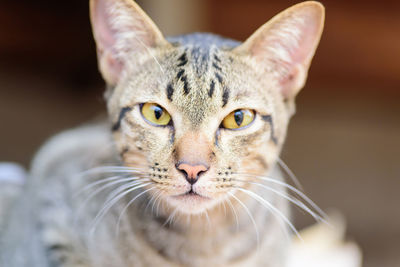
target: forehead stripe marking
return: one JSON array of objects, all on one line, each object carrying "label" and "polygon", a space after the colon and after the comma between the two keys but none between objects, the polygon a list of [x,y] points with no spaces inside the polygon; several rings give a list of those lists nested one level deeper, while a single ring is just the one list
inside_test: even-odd
[{"label": "forehead stripe marking", "polygon": [[178,68],[179,67],[186,65],[188,61],[186,53],[184,53],[177,59],[181,62],[178,64]]},{"label": "forehead stripe marking", "polygon": [[167,86],[166,92],[167,90],[167,96],[168,100],[172,101],[172,97],[174,92],[174,89],[171,83],[170,82]]},{"label": "forehead stripe marking", "polygon": [[119,130],[121,123],[122,119],[125,117],[126,113],[132,110],[132,108],[130,107],[126,107],[122,108],[119,114],[118,120],[117,121],[112,127],[112,131],[116,131]]},{"label": "forehead stripe marking", "polygon": [[222,100],[223,103],[222,107],[225,107],[228,102],[230,93],[229,89],[226,87],[224,87],[223,91]]},{"label": "forehead stripe marking", "polygon": [[183,73],[185,73],[184,69],[182,69],[177,73],[177,77],[178,81],[180,79],[184,84],[184,94],[186,95],[188,94],[190,89],[189,86],[187,79],[187,76]]},{"label": "forehead stripe marking", "polygon": [[220,83],[222,84],[223,80],[221,75],[219,73],[215,73],[215,75],[217,79],[219,82]]},{"label": "forehead stripe marking", "polygon": [[274,126],[271,115],[262,115],[262,120],[263,120],[269,123],[271,128],[271,140],[276,144],[278,144],[278,141],[275,135],[274,128]]},{"label": "forehead stripe marking", "polygon": [[177,74],[177,79],[179,80],[182,76],[184,74],[184,70],[182,68]]},{"label": "forehead stripe marking", "polygon": [[218,64],[214,62],[212,65],[216,70],[221,71],[222,71],[222,68],[221,67],[217,65]]},{"label": "forehead stripe marking", "polygon": [[187,76],[185,75],[184,74],[181,78],[181,80],[184,84],[184,94],[186,95],[188,94],[190,89],[189,86],[187,79]]},{"label": "forehead stripe marking", "polygon": [[215,82],[216,81],[212,80],[210,85],[210,89],[208,93],[209,97],[211,98],[213,95],[215,87]]}]

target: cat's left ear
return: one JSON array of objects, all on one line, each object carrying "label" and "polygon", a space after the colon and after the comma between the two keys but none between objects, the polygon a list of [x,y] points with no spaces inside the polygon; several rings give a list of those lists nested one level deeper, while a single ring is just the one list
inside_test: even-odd
[{"label": "cat's left ear", "polygon": [[153,48],[169,46],[169,44],[165,39],[155,24],[135,2],[131,0],[90,0],[90,14],[94,37],[97,45],[98,63],[100,71],[106,82],[110,85],[116,85],[120,79],[123,72],[128,66],[128,64],[135,65],[139,63],[142,56],[150,53]]},{"label": "cat's left ear", "polygon": [[324,21],[324,8],[320,3],[312,1],[308,1],[296,5],[282,12],[261,27],[241,45],[234,50],[238,53],[248,55],[256,61],[257,66],[275,74],[279,80],[281,91],[285,99],[290,99],[295,97],[305,83],[308,70],[322,33]]}]

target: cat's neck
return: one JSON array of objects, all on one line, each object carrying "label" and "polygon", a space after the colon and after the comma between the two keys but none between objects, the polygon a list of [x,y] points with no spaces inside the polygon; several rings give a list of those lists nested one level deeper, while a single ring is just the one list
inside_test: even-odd
[{"label": "cat's neck", "polygon": [[[282,224],[274,216],[255,200],[242,196],[247,210],[239,203],[231,202],[225,206],[218,206],[204,214],[193,215],[177,214],[172,218],[168,209],[159,212],[141,211],[136,215],[143,217],[142,224],[136,227],[141,228],[142,237],[147,244],[165,259],[180,264],[187,264],[187,258],[191,259],[193,266],[212,263],[214,258],[217,263],[224,262],[229,265],[239,262],[244,262],[256,259],[258,253],[280,254],[280,245],[289,241],[285,238],[286,230],[281,228]],[[279,201],[273,204],[287,216],[288,212],[287,203],[283,201]],[[263,255],[267,258],[275,256]],[[274,244],[274,248],[269,244]],[[181,258],[183,254],[186,258]]]}]

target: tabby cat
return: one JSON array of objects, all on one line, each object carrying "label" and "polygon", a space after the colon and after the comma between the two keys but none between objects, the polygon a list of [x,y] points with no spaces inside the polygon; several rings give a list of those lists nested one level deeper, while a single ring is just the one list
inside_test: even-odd
[{"label": "tabby cat", "polygon": [[278,157],[284,141],[289,120],[294,113],[295,96],[304,85],[309,67],[321,35],[324,21],[324,8],[317,2],[300,3],[282,12],[260,28],[243,43],[213,35],[196,33],[166,39],[143,11],[132,0],[90,0],[92,26],[97,47],[99,69],[107,84],[106,97],[109,117],[108,122],[100,122],[64,132],[53,138],[40,150],[33,162],[28,182],[2,220],[0,262],[2,267],[54,267],[207,266],[256,266],[279,267],[285,266],[291,235],[296,232],[290,221],[288,205],[290,201],[319,219],[315,206],[298,190],[285,183],[277,164],[282,163]]}]

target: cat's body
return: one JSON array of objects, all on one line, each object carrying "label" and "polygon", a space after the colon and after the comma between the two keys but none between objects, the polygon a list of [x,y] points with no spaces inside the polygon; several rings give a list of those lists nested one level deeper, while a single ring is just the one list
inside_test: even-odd
[{"label": "cat's body", "polygon": [[[279,267],[285,266],[290,239],[288,235],[290,229],[287,188],[277,167],[278,156],[284,141],[289,120],[294,110],[294,98],[305,82],[306,73],[320,36],[323,22],[323,8],[315,2],[301,4],[286,11],[265,25],[243,44],[208,34],[194,34],[165,40],[153,24],[139,8],[128,0],[92,0],[91,5],[94,33],[98,48],[100,70],[109,86],[106,94],[110,123],[87,126],[66,132],[54,138],[42,148],[33,163],[30,177],[23,194],[17,197],[16,203],[6,221],[0,244],[0,263],[2,267],[62,267],[201,266],[256,266]],[[296,199],[291,200],[308,212],[308,208]]]},{"label": "cat's body", "polygon": [[[164,224],[166,219],[160,210],[158,216],[151,215],[151,206],[146,209],[145,198],[128,212],[129,219],[125,218],[120,225],[120,233],[116,234],[116,222],[120,213],[127,203],[126,199],[116,204],[96,233],[92,244],[90,233],[94,217],[103,205],[106,194],[101,194],[85,205],[84,210],[80,210],[88,194],[76,194],[93,181],[93,176],[80,177],[78,174],[95,166],[113,163],[119,158],[107,149],[112,137],[107,133],[108,125],[103,124],[84,127],[66,132],[53,138],[39,153],[33,165],[32,176],[24,195],[18,202],[10,221],[8,234],[4,237],[8,244],[2,246],[3,260],[1,267],[56,266],[105,266],[109,267],[138,266],[213,266],[282,266],[282,248],[287,246],[288,239],[285,235],[259,204],[252,208],[259,227],[266,223],[270,227],[259,228],[261,243],[269,254],[257,252],[256,233],[254,227],[244,212],[238,223],[230,215],[225,219],[225,214],[230,213],[229,206],[219,208],[220,216],[209,214],[210,222],[206,219],[205,215],[193,216],[189,224],[184,220]],[[283,201],[279,204],[281,210],[287,214],[287,203]],[[52,264],[50,258],[56,258],[53,262],[63,262],[64,265]],[[266,265],[273,261],[275,265]],[[87,250],[90,244],[92,251]],[[251,203],[246,203],[252,209]],[[93,247],[97,242],[98,248]],[[90,254],[92,259],[87,259]],[[256,213],[259,208],[261,212]]]}]

